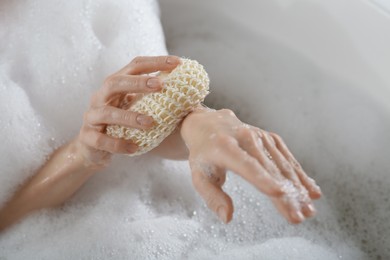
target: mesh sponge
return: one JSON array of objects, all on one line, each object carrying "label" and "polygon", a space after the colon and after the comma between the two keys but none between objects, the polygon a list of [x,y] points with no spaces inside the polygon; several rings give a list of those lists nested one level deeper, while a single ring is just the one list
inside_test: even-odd
[{"label": "mesh sponge", "polygon": [[138,151],[130,156],[139,155],[148,152],[157,146],[169,135],[174,131],[183,118],[202,102],[209,92],[209,79],[207,73],[201,64],[194,60],[185,59],[181,59],[181,64],[176,67],[171,73],[164,75],[160,75],[164,80],[164,86],[161,92],[147,94],[133,104],[129,110],[151,116],[157,124],[148,130],[135,129],[117,125],[108,125],[105,132],[110,136],[127,140],[131,140],[140,147]]}]

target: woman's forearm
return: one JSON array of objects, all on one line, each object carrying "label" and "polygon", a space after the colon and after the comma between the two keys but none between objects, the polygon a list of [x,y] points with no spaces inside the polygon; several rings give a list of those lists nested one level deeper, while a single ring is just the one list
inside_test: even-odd
[{"label": "woman's forearm", "polygon": [[[39,171],[16,192],[0,211],[0,230],[4,229],[22,218],[33,210],[59,205],[74,194],[94,173],[108,164],[113,154],[133,154],[138,148],[132,141],[110,137],[104,133],[104,125],[111,124],[140,129],[148,129],[153,126],[153,120],[138,120],[142,114],[131,111],[117,108],[118,103],[128,94],[160,92],[162,86],[161,82],[156,80],[155,76],[147,76],[143,74],[158,71],[171,71],[181,62],[179,57],[173,56],[157,56],[155,57],[137,57],[122,69],[106,78],[101,88],[95,92],[85,113],[79,135],[76,139],[57,150]],[[167,146],[173,148],[178,146],[171,155],[176,158],[185,156],[184,144],[180,145],[181,139],[174,138],[168,141]],[[143,115],[145,119],[150,117]]]},{"label": "woman's forearm", "polygon": [[19,189],[0,211],[0,230],[2,230],[23,218],[32,211],[48,207],[56,206],[61,204],[75,193],[100,167],[87,163],[83,155],[83,148],[77,141],[73,141],[63,146],[53,153],[51,157],[41,169]]}]

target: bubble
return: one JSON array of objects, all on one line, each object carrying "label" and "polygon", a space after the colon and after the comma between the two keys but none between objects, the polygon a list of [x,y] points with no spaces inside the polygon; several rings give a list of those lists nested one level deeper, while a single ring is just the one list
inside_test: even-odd
[{"label": "bubble", "polygon": [[[256,94],[252,103],[231,92],[236,89],[245,92],[243,81],[221,84],[228,87],[221,91],[216,90],[210,100],[217,107],[230,107],[241,117],[284,131],[287,137],[300,156],[324,189],[324,198],[317,203],[318,216],[298,226],[290,226],[279,214],[269,199],[241,178],[230,172],[223,188],[233,199],[235,211],[232,223],[222,224],[192,187],[190,170],[186,162],[175,162],[148,156],[132,158],[117,156],[108,168],[96,174],[64,205],[58,208],[37,212],[12,229],[0,236],[0,259],[29,259],[32,255],[39,259],[270,259],[350,259],[366,259],[363,251],[378,259],[386,259],[389,233],[388,217],[387,168],[375,168],[374,165],[385,165],[375,147],[361,137],[377,138],[374,129],[383,129],[375,122],[375,113],[364,110],[363,97],[344,94],[345,82],[331,81],[316,72],[311,64],[293,64],[298,59],[294,54],[275,44],[262,46],[265,53],[270,53],[243,76],[259,75],[259,66],[268,80],[263,86],[261,101]],[[82,121],[82,116],[92,93],[99,88],[104,78],[127,64],[135,55],[162,55],[166,53],[158,12],[148,5],[157,5],[157,1],[136,0],[132,1],[48,1],[3,1],[0,5],[1,20],[8,25],[0,27],[0,35],[9,35],[9,39],[0,43],[2,58],[0,65],[0,132],[3,137],[1,146],[0,205],[4,203],[13,191],[39,167],[53,150],[76,136]],[[345,141],[352,139],[338,137],[344,123],[354,117],[352,111],[339,106],[341,95],[347,106],[358,111],[366,121],[344,131],[358,135],[356,144],[366,147],[363,151]],[[363,153],[376,154],[371,167],[360,167],[367,159]],[[349,156],[359,158],[359,166],[337,160]],[[312,93],[320,88],[330,89],[323,99],[319,99]],[[295,114],[297,100],[302,109],[317,108],[317,114],[303,110]],[[239,62],[241,56],[233,59],[239,66],[231,75],[247,67]],[[271,117],[285,108],[285,120]],[[293,84],[304,88],[294,96]],[[299,200],[300,193],[293,189],[291,196]],[[333,120],[334,114],[343,114],[343,120]],[[329,139],[341,149],[330,148]],[[243,117],[249,114],[253,107],[256,113],[250,117]],[[306,134],[309,139],[301,139],[299,133]],[[229,52],[229,58],[241,52]],[[328,99],[333,101],[333,107],[326,103]],[[297,131],[296,125],[305,126]],[[302,71],[307,72],[301,81]],[[314,85],[310,77],[317,79]],[[224,78],[231,73],[223,72]]]}]

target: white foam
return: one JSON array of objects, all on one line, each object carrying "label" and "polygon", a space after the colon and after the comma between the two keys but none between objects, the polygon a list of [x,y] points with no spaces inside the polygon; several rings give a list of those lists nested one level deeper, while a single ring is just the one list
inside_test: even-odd
[{"label": "white foam", "polygon": [[0,194],[0,205],[2,205],[16,186],[22,183],[26,178],[30,174],[39,167],[45,157],[51,150],[54,141],[50,132],[43,127],[41,118],[34,111],[28,97],[23,89],[22,89],[14,82],[8,78],[4,66],[0,66],[0,129],[2,140],[0,148],[1,162],[1,168],[0,181],[1,185]]},{"label": "white foam", "polygon": [[[314,259],[336,259],[365,259],[359,247],[375,256],[386,242],[378,239],[378,251],[373,250],[370,240],[365,248],[360,240],[366,235],[371,238],[378,238],[371,232],[376,231],[385,236],[388,225],[381,231],[379,225],[388,211],[385,207],[376,210],[379,216],[373,223],[373,227],[361,226],[362,220],[367,220],[371,203],[378,195],[367,195],[373,187],[386,185],[357,171],[354,180],[348,174],[356,173],[349,163],[333,165],[333,157],[320,156],[327,145],[314,137],[308,142],[301,142],[300,134],[310,134],[311,128],[301,129],[273,118],[269,113],[275,114],[314,105],[316,101],[291,102],[296,96],[292,90],[290,101],[286,98],[277,106],[272,105],[279,93],[273,87],[282,80],[275,71],[282,63],[286,68],[285,83],[307,86],[313,83],[300,80],[300,68],[312,67],[310,63],[298,62],[299,57],[274,44],[263,44],[264,49],[274,63],[255,65],[264,67],[261,75],[244,62],[229,66],[231,76],[245,66],[252,74],[273,78],[266,87],[263,99],[273,109],[266,111],[252,96],[248,98],[248,111],[236,101],[244,99],[242,95],[235,96],[234,90],[238,79],[218,78],[219,72],[211,63],[205,68],[211,70],[211,79],[231,87],[228,92],[232,104],[214,84],[215,92],[221,94],[220,101],[225,106],[235,106],[240,115],[255,123],[262,119],[271,127],[284,132],[305,166],[309,168],[323,188],[326,197],[318,203],[319,216],[299,226],[291,226],[279,215],[268,199],[240,178],[230,173],[225,188],[234,200],[235,214],[232,223],[225,225],[208,209],[192,187],[188,162],[173,162],[147,156],[133,158],[117,156],[111,166],[95,176],[63,207],[38,212],[0,236],[0,259],[181,259],[185,258],[232,259]],[[0,149],[1,166],[0,179],[0,205],[7,199],[15,188],[39,167],[51,151],[77,134],[90,94],[99,87],[103,79],[123,66],[136,55],[166,54],[156,0],[88,1],[27,1],[0,2],[0,39],[8,39],[0,43],[0,134],[4,137]],[[314,115],[298,114],[295,119],[298,126],[308,118],[317,122]],[[344,148],[364,161],[364,153],[347,148],[348,141],[336,136],[345,144]],[[238,51],[220,56],[238,61],[241,55]],[[322,138],[335,137],[335,129],[329,128]],[[199,49],[206,49],[214,44],[206,41]],[[364,231],[361,237],[352,232],[354,228]],[[307,72],[322,79],[313,68]],[[345,193],[339,191],[344,184],[350,188]],[[249,112],[254,106],[257,113],[251,117]],[[368,142],[367,148],[375,152],[375,147]],[[371,136],[378,132],[373,128],[369,128]],[[191,43],[191,38],[184,43],[179,41],[180,46]],[[200,57],[207,63],[213,58]],[[313,160],[322,157],[323,161]]]},{"label": "white foam", "polygon": [[[241,246],[233,246],[221,254],[213,256],[213,259],[256,259],[279,260],[299,259],[306,260],[310,260],[314,258],[320,260],[331,260],[340,259],[337,255],[325,248],[314,244],[309,241],[299,237],[270,239],[263,243],[259,244],[252,244]],[[200,259],[210,258],[210,252],[205,250],[201,250],[193,253],[192,257]]]},{"label": "white foam", "polygon": [[[389,245],[390,223],[386,220],[390,213],[388,187],[390,183],[389,173],[390,165],[388,158],[390,143],[390,111],[380,103],[371,85],[362,88],[336,77],[284,44],[259,33],[255,33],[242,25],[250,21],[242,17],[235,17],[234,11],[210,10],[205,1],[179,3],[179,1],[170,1],[166,4],[162,3],[163,22],[171,51],[180,55],[185,55],[201,61],[209,73],[211,81],[211,93],[207,100],[212,106],[232,108],[245,121],[280,134],[306,170],[321,186],[325,197],[316,204],[320,213],[315,219],[304,224],[298,230],[280,225],[271,211],[266,211],[254,218],[264,230],[255,232],[257,225],[241,234],[254,237],[259,241],[255,234],[272,234],[276,237],[295,236],[297,231],[300,235],[317,243],[322,241],[345,259],[358,259],[352,252],[359,254],[360,249],[369,256],[359,258],[386,259],[390,257]],[[277,4],[273,3],[264,4],[259,2],[251,6],[260,10],[264,6]],[[190,33],[186,28],[192,24],[199,25]],[[332,24],[332,29],[344,36],[340,28]],[[288,17],[292,13],[282,11],[281,15]],[[174,13],[179,13],[175,20],[169,18]],[[390,98],[386,92],[381,92],[384,97]],[[303,9],[307,6],[303,4],[299,7]],[[300,21],[301,17],[293,17]],[[182,26],[175,26],[179,22]],[[357,52],[355,57],[360,58]]]}]

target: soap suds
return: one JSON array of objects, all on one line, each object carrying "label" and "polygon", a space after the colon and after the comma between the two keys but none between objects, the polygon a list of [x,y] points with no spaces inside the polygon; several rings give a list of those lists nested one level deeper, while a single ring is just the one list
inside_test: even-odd
[{"label": "soap suds", "polygon": [[[262,67],[262,74],[275,80],[264,85],[261,102],[235,94],[237,82],[219,78],[217,68],[227,63],[205,64],[216,83],[212,105],[231,107],[241,117],[251,123],[267,124],[282,135],[294,149],[302,164],[323,188],[324,198],[317,202],[318,216],[298,226],[292,226],[281,217],[268,198],[237,176],[229,172],[224,189],[233,198],[235,209],[233,221],[226,226],[210,211],[192,186],[188,162],[174,162],[147,156],[136,157],[116,156],[108,168],[94,176],[73,198],[60,208],[39,211],[0,236],[0,259],[255,259],[260,256],[264,259],[325,259],[367,259],[366,253],[373,257],[390,255],[385,246],[390,233],[388,221],[388,180],[379,148],[367,141],[364,152],[347,146],[354,138],[343,133],[344,121],[335,122],[330,115],[320,122],[315,118],[330,110],[345,114],[349,111],[327,105],[326,100],[338,98],[345,84],[335,85],[338,89],[318,99],[312,89],[304,89],[301,103],[291,102],[296,96],[290,95],[274,100],[278,90],[272,84],[286,86],[285,92],[294,84],[305,87],[313,86],[313,82],[299,81],[300,67],[321,79],[310,64],[297,62],[301,59],[277,45],[263,46],[272,64],[265,65],[258,62],[254,68]],[[0,51],[0,133],[4,140],[1,147],[0,204],[4,203],[14,189],[40,166],[51,152],[77,134],[91,93],[99,88],[104,78],[122,67],[136,55],[159,55],[166,54],[156,0],[89,1],[41,1],[27,0],[23,1],[4,1],[0,3],[0,34],[1,38]],[[383,127],[377,122],[387,122],[369,110],[359,110],[367,121],[356,133],[360,142],[364,132],[373,138],[384,135],[389,128]],[[241,52],[228,52],[232,55],[220,55],[235,61],[237,67],[224,65],[224,69],[231,69],[236,72],[246,64],[240,64]],[[319,102],[322,108],[316,110],[317,114],[300,113],[299,107],[312,107]],[[295,122],[272,119],[272,115],[285,113],[288,119],[292,118],[290,111],[295,113]],[[372,162],[372,172],[366,166],[366,152],[378,155]],[[334,140],[341,152],[336,155],[326,140]],[[277,77],[273,67],[284,71],[285,77]],[[349,156],[359,158],[359,165],[351,165]],[[213,43],[205,42],[201,49],[213,48]],[[316,126],[301,128],[308,122],[317,122]],[[217,89],[221,85],[228,86],[226,92]],[[355,103],[354,99],[345,105],[352,108]],[[316,136],[317,128],[327,130]],[[206,57],[199,57],[199,61],[211,61]],[[244,76],[260,74],[251,71]],[[349,125],[356,122],[350,118]],[[326,85],[317,84],[318,89]],[[235,32],[235,26],[228,27]],[[267,112],[263,104],[270,108]],[[335,160],[342,157],[345,161]]]}]

